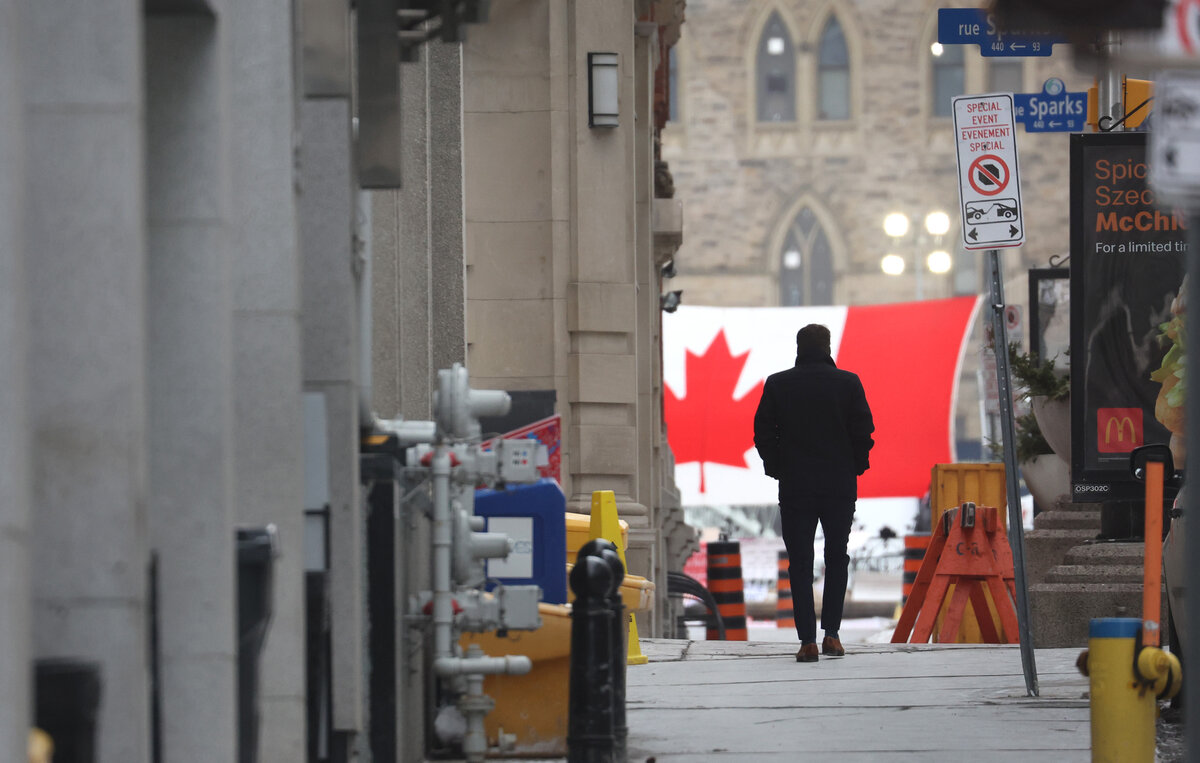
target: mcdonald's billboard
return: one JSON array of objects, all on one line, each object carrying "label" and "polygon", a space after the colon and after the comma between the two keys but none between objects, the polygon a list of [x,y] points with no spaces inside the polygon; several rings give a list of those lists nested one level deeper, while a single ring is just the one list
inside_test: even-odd
[{"label": "mcdonald's billboard", "polygon": [[1186,229],[1183,220],[1167,207],[1158,207],[1147,181],[1146,132],[1071,135],[1071,254],[1072,482],[1075,501],[1123,500],[1140,498],[1143,488],[1133,480],[1127,463],[1131,449],[1146,443],[1169,443],[1182,418],[1182,393],[1170,394],[1180,350],[1172,351],[1173,326],[1183,321],[1178,310],[1186,269]]}]

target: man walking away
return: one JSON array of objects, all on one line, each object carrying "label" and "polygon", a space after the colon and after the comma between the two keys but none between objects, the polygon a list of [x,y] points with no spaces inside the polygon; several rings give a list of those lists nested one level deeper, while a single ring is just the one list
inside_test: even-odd
[{"label": "man walking away", "polygon": [[831,356],[830,331],[821,324],[809,324],[798,331],[796,366],[767,378],[754,420],[754,440],[768,476],[778,480],[783,539],[788,553],[795,626],[801,645],[795,660],[802,662],[818,661],[813,584],[814,541],[817,522],[821,523],[825,540],[824,557],[826,567],[821,622],[824,633],[822,652],[828,656],[844,656],[838,632],[842,617],[849,565],[847,546],[857,498],[857,477],[869,468],[868,454],[873,445],[873,420],[861,382],[856,374],[837,368]]}]

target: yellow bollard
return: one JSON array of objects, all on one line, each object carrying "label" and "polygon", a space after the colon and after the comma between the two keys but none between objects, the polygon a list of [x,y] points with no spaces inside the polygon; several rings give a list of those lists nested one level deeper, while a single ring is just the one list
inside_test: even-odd
[{"label": "yellow bollard", "polygon": [[1142,685],[1134,673],[1135,642],[1143,624],[1139,618],[1099,618],[1091,620],[1085,672],[1089,675],[1090,687],[1092,763],[1153,763],[1155,756],[1156,695],[1153,688]]},{"label": "yellow bollard", "polygon": [[54,745],[51,737],[39,728],[34,728],[30,730],[28,741],[28,759],[29,763],[51,763],[54,751]]},{"label": "yellow bollard", "polygon": [[[616,505],[614,491],[593,491],[590,520],[590,539],[602,538],[610,541],[617,546],[618,554],[628,574],[628,569]],[[637,665],[648,663],[648,658],[640,651],[640,644],[634,612],[629,612],[627,664]]]}]

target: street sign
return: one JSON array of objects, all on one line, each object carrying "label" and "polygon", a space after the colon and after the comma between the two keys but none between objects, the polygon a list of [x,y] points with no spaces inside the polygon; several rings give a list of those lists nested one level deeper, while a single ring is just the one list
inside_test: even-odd
[{"label": "street sign", "polygon": [[1006,92],[981,95],[959,96],[952,100],[956,139],[962,238],[963,246],[968,249],[985,249],[1020,246],[1025,238],[1020,195],[1012,95]]},{"label": "street sign", "polygon": [[1056,78],[1046,79],[1041,93],[1026,94],[1022,93],[1014,94],[1014,116],[1025,128],[1027,132],[1082,132],[1085,128],[1087,113],[1087,92],[1067,92],[1063,80]]},{"label": "street sign", "polygon": [[1011,34],[999,29],[992,15],[982,8],[943,8],[938,10],[938,42],[942,44],[978,44],[981,56],[989,57],[1051,56],[1054,43],[1067,43],[1065,36],[1050,33],[1030,32]]},{"label": "street sign", "polygon": [[1153,129],[1150,133],[1149,156],[1149,185],[1162,201],[1195,210],[1200,208],[1200,74],[1190,71],[1171,71],[1161,73],[1156,83],[1156,106]]}]

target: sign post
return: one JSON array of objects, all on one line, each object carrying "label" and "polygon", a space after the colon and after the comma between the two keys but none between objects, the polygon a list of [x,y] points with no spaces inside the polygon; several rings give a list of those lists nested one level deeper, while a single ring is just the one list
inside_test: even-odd
[{"label": "sign post", "polygon": [[1013,553],[1017,617],[1024,677],[1028,695],[1037,696],[1039,691],[1032,639],[1024,557],[1024,544],[1008,351],[1008,328],[999,248],[1020,246],[1025,240],[1021,203],[1012,95],[1007,93],[955,97],[952,102],[956,139],[963,246],[968,249],[988,249],[987,259],[991,283],[991,323],[994,337],[1003,449],[1006,474],[1010,543]]}]

